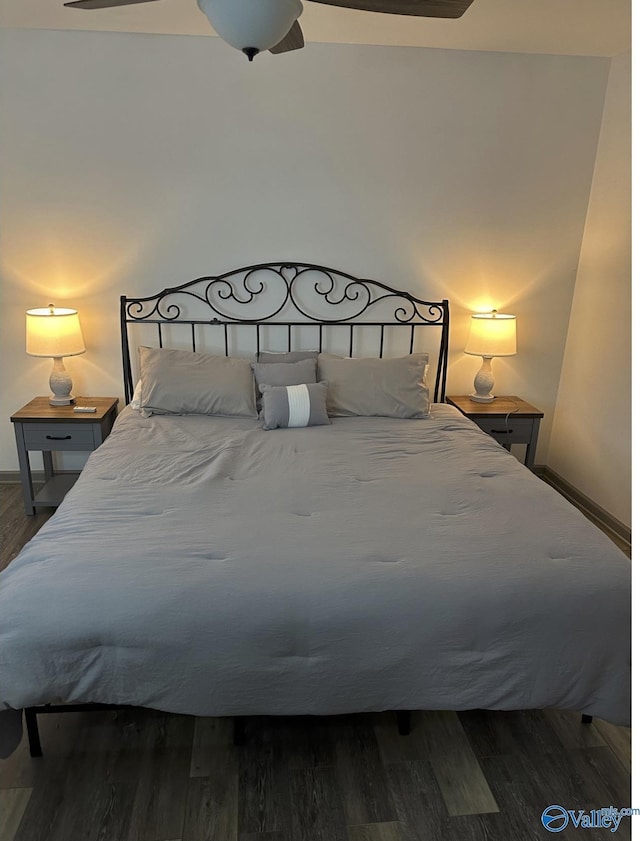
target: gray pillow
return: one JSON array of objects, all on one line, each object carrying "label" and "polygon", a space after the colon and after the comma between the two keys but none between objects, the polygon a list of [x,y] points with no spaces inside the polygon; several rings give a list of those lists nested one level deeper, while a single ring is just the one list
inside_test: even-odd
[{"label": "gray pillow", "polygon": [[258,363],[274,364],[272,363],[291,363],[309,359],[313,359],[317,360],[319,353],[318,351],[299,351],[277,352],[262,351],[255,355]]},{"label": "gray pillow", "polygon": [[254,384],[250,360],[181,350],[153,348],[141,346],[139,352],[141,389],[140,394],[140,407],[143,414],[197,414],[253,417],[257,416]]},{"label": "gray pillow", "polygon": [[260,389],[263,397],[264,429],[304,427],[330,424],[326,409],[327,383],[320,382],[287,386],[277,386],[261,385]]},{"label": "gray pillow", "polygon": [[253,362],[251,365],[257,385],[263,384],[275,386],[285,386],[317,382],[317,362],[315,358],[309,358],[297,362],[265,363]]},{"label": "gray pillow", "polygon": [[428,363],[428,353],[419,353],[397,358],[344,358],[322,353],[318,357],[318,379],[328,382],[327,410],[330,416],[376,416],[400,418],[425,418],[429,412],[429,392],[424,380]]}]

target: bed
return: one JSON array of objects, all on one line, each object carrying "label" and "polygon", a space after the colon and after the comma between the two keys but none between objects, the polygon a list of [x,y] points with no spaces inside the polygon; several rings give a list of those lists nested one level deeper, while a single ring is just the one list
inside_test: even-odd
[{"label": "bed", "polygon": [[[330,714],[380,710],[560,708],[630,724],[630,562],[593,524],[457,410],[445,404],[448,327],[448,302],[426,302],[385,285],[309,264],[270,264],[199,279],[151,297],[121,300],[123,362],[126,405],[106,442],[91,456],[79,480],[56,513],[0,577],[0,721],[6,746],[14,745],[20,711],[86,704],[131,705],[202,716]],[[214,415],[155,407],[151,389],[139,404],[135,350],[154,334],[153,362],[178,353],[170,399],[186,384],[180,364],[198,356],[203,330],[217,333],[217,359],[232,359],[248,330],[254,339],[253,353],[313,347],[325,397],[342,373],[362,383],[384,358],[393,392],[403,375],[398,359],[425,359],[418,335],[438,331],[426,411],[407,417],[340,414],[338,402],[318,425],[265,429],[276,401],[302,386],[263,385],[264,417]],[[238,317],[238,307],[260,304],[259,317]],[[377,354],[364,358],[357,351],[374,342]],[[301,300],[307,295],[320,299],[312,308]],[[408,355],[399,357],[400,333]],[[342,346],[342,352],[327,353],[330,344]],[[242,378],[233,370],[233,389]]]}]

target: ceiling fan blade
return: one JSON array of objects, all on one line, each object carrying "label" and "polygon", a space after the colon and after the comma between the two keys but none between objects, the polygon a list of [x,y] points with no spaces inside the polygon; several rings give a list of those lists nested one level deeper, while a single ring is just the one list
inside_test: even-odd
[{"label": "ceiling fan blade", "polygon": [[153,2],[153,0],[72,0],[74,1],[64,3],[64,6],[74,8],[85,9],[90,10],[106,8],[123,6],[146,2]]},{"label": "ceiling fan blade", "polygon": [[461,17],[474,0],[313,0],[328,5],[360,10],[402,15],[441,18],[457,18]]},{"label": "ceiling fan blade", "polygon": [[287,34],[280,42],[270,49],[271,53],[277,54],[298,49],[304,47],[304,39],[302,30],[297,20],[296,20]]}]

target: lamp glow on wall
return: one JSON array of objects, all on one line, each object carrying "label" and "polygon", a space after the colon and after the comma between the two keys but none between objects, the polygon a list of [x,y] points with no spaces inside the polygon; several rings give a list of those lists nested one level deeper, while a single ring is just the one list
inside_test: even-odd
[{"label": "lamp glow on wall", "polygon": [[40,357],[52,357],[54,361],[53,368],[49,381],[49,385],[53,394],[49,399],[50,406],[63,406],[75,402],[71,394],[72,380],[63,363],[63,357],[79,355],[85,352],[85,348],[77,310],[58,307],[50,304],[46,307],[26,311],[26,352],[30,355]]},{"label": "lamp glow on wall", "polygon": [[495,400],[492,391],[495,383],[491,366],[492,357],[509,356],[517,354],[516,337],[516,317],[512,315],[499,313],[494,309],[492,313],[472,314],[468,337],[464,352],[470,355],[474,355],[483,357],[482,364],[474,380],[475,393],[470,395],[470,399],[476,402],[487,403]]}]

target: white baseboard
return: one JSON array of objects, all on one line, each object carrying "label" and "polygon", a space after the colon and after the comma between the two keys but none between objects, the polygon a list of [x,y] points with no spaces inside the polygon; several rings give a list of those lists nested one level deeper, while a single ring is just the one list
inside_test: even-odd
[{"label": "white baseboard", "polygon": [[631,529],[624,524],[579,490],[548,467],[544,466],[536,467],[535,472],[545,481],[586,514],[624,543],[631,549]]}]

